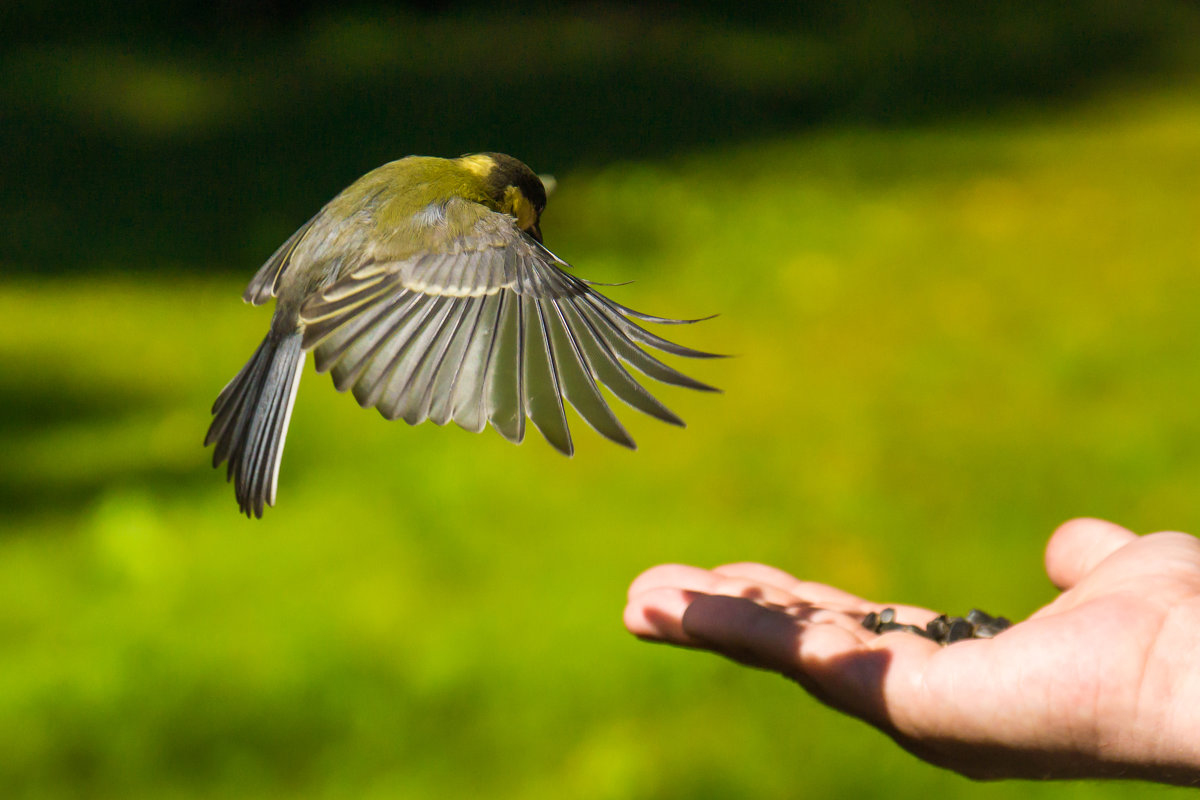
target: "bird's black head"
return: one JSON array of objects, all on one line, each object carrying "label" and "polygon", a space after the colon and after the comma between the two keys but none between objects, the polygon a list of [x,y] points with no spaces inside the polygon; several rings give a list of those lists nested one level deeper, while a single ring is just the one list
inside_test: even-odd
[{"label": "bird's black head", "polygon": [[546,205],[547,195],[543,183],[531,169],[520,161],[508,155],[497,153],[482,153],[463,157],[459,160],[482,176],[488,193],[495,203],[498,210],[516,218],[519,228],[541,243],[542,239],[539,225],[540,217]]}]

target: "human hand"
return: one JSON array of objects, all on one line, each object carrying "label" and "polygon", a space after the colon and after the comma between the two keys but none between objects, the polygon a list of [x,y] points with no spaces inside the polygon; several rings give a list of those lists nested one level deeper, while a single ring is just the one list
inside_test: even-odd
[{"label": "human hand", "polygon": [[[1047,574],[1062,593],[1035,614],[992,639],[962,641],[946,647],[906,632],[873,633],[861,626],[864,614],[885,608],[830,586],[800,580],[764,564],[733,564],[708,570],[678,565],[658,565],[639,576],[630,587],[624,623],[639,638],[711,651],[792,678],[822,702],[874,725],[918,757],[976,779],[1126,777],[1189,785],[1200,784],[1200,539],[1174,531],[1140,536],[1111,523],[1083,518],[1063,524],[1050,539],[1045,556]],[[891,604],[899,621],[924,626],[937,612]]]}]

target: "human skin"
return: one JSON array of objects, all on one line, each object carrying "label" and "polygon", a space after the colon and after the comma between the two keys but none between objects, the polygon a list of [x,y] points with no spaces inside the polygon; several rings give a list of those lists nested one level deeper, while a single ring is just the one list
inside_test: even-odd
[{"label": "human skin", "polygon": [[[1111,522],[1079,518],[1062,525],[1051,537],[1044,556],[1048,577],[1061,592],[1052,602],[993,639],[969,640],[945,646],[907,632],[872,633],[860,625],[864,614],[886,607],[828,585],[800,580],[776,568],[754,563],[729,564],[710,570],[680,565],[654,566],[632,581],[624,617],[628,631],[645,640],[710,651],[791,678],[825,704],[874,725],[919,758],[976,779],[1136,778],[1183,785],[1200,785],[1200,539],[1174,531],[1139,536]],[[900,622],[924,626],[937,611],[889,603]]]}]

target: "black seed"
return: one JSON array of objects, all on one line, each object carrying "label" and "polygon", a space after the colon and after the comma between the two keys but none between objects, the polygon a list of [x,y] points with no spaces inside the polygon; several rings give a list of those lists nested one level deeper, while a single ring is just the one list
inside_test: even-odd
[{"label": "black seed", "polygon": [[966,616],[967,621],[976,626],[988,623],[994,620],[992,617],[979,609],[972,609]]},{"label": "black seed", "polygon": [[964,619],[960,618],[955,618],[950,624],[946,640],[947,643],[952,643],[971,638],[973,634],[972,625]]},{"label": "black seed", "polygon": [[878,633],[878,614],[874,612],[869,612],[864,617],[861,624],[865,628],[874,632]]}]

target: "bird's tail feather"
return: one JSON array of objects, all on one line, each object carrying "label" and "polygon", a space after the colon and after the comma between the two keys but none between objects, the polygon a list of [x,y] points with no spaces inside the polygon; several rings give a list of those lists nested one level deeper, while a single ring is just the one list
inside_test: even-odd
[{"label": "bird's tail feather", "polygon": [[228,460],[227,478],[233,481],[240,510],[248,516],[261,517],[265,506],[274,506],[280,460],[304,359],[301,334],[297,333],[280,337],[271,332],[264,340],[249,361],[219,395],[212,409],[214,417],[205,439],[205,445],[215,445],[213,460],[214,467]]}]

